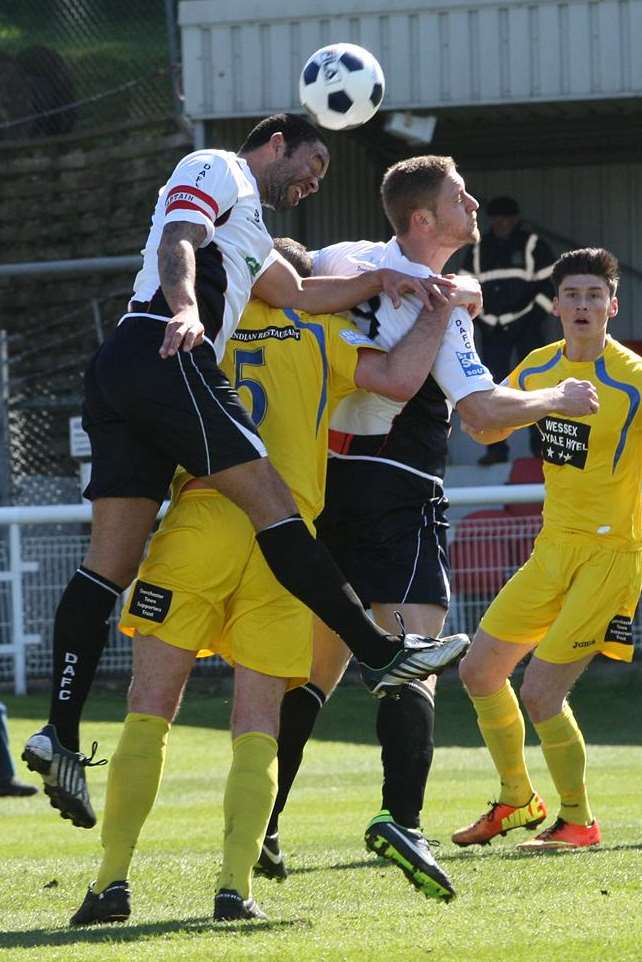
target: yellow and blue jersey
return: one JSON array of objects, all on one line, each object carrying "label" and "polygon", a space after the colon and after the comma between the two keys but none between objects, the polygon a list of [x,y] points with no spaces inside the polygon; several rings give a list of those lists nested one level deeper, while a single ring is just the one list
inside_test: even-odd
[{"label": "yellow and blue jersey", "polygon": [[[379,350],[351,321],[337,315],[311,315],[290,309],[276,309],[258,300],[252,300],[242,315],[239,325],[229,341],[220,366],[235,387],[258,428],[272,462],[291,490],[303,517],[311,522],[323,509],[325,489],[329,420],[338,402],[356,389],[354,380],[359,348],[366,347]],[[175,490],[180,490],[187,477],[183,471],[175,482]]]},{"label": "yellow and blue jersey", "polygon": [[570,418],[552,414],[541,419],[538,424],[542,437],[545,489],[543,536],[603,543],[614,550],[629,551],[642,549],[642,411],[642,358],[609,337],[604,351],[596,360],[588,362],[570,361],[566,356],[564,339],[531,352],[509,376],[507,384],[515,389],[530,390],[551,387],[570,377],[593,382],[598,394],[600,411],[590,416]]}]

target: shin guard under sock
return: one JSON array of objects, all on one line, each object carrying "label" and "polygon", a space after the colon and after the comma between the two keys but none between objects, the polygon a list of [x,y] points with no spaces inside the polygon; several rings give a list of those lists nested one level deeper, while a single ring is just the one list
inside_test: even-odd
[{"label": "shin guard under sock", "polygon": [[502,803],[517,806],[525,805],[533,795],[534,791],[527,769],[524,751],[525,737],[525,728],[524,719],[515,694],[510,684],[507,680],[499,691],[487,696],[470,696],[477,715],[478,726],[500,777],[501,787],[498,801]]},{"label": "shin guard under sock", "polygon": [[106,797],[101,836],[104,852],[102,862],[93,891],[99,893],[113,882],[127,879],[131,860],[140,832],[156,798],[162,775],[170,723],[163,717],[130,712],[126,717],[118,745],[109,765]]},{"label": "shin guard under sock", "polygon": [[396,822],[408,828],[419,828],[424,798],[425,787],[433,757],[434,709],[433,694],[420,683],[413,682],[400,687],[399,698],[384,698],[379,703],[377,717],[377,736],[382,748],[381,756],[383,768],[382,808],[389,811]]},{"label": "shin guard under sock", "polygon": [[277,744],[275,739],[263,732],[249,732],[235,738],[233,742],[233,759],[226,785],[224,799],[224,816],[225,820],[223,862],[216,889],[234,889],[245,899],[250,898],[252,870],[260,854],[268,820],[275,798],[277,787]]},{"label": "shin guard under sock", "polygon": [[286,693],[282,701],[278,745],[278,792],[267,829],[266,835],[272,835],[278,831],[278,819],[285,806],[294,780],[301,765],[304,748],[312,733],[317,717],[326,700],[325,696],[321,689],[310,682]]},{"label": "shin guard under sock", "polygon": [[565,703],[560,714],[541,722],[534,723],[548,768],[561,800],[560,817],[568,822],[581,825],[589,825],[593,819],[587,793],[585,780],[586,764],[586,751],[585,742],[574,715],[569,704]]},{"label": "shin guard under sock", "polygon": [[53,648],[53,670],[49,722],[54,725],[61,743],[71,751],[78,751],[80,718],[84,704],[91,688],[99,661],[109,634],[109,619],[123,589],[81,565],[66,587],[55,614]]}]

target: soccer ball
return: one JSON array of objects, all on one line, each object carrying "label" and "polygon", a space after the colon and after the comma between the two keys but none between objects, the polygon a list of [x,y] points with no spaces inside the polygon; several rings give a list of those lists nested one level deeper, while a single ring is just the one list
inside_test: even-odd
[{"label": "soccer ball", "polygon": [[382,101],[385,88],[385,80],[381,66],[372,54],[362,47],[348,43],[337,43],[318,49],[307,61],[302,71],[299,84],[300,101],[316,123],[323,127],[335,130],[347,130],[364,124],[376,113]]}]

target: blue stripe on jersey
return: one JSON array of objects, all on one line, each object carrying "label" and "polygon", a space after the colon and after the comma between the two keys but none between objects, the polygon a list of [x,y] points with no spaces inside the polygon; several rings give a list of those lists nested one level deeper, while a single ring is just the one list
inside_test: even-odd
[{"label": "blue stripe on jersey", "polygon": [[326,352],[325,331],[321,324],[310,322],[304,322],[294,310],[289,308],[282,311],[294,324],[297,328],[310,331],[317,341],[321,355],[322,365],[322,386],[317,413],[316,427],[317,433],[327,402],[328,365]]},{"label": "blue stripe on jersey", "polygon": [[633,385],[618,381],[612,378],[607,372],[604,357],[600,357],[595,363],[595,369],[597,378],[605,384],[617,390],[620,390],[627,394],[629,402],[629,411],[622,428],[618,445],[615,452],[612,469],[614,471],[625,447],[628,430],[640,404],[640,393]]},{"label": "blue stripe on jersey", "polygon": [[553,356],[551,359],[541,366],[526,368],[521,372],[518,378],[518,381],[520,389],[525,390],[525,379],[532,374],[542,373],[549,370],[557,364],[562,359],[562,349],[560,348]]}]

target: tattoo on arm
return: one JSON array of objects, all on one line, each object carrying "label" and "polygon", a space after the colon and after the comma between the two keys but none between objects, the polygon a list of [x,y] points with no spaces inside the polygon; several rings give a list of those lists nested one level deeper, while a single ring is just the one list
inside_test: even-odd
[{"label": "tattoo on arm", "polygon": [[177,244],[183,240],[189,241],[195,249],[199,247],[205,239],[206,235],[206,228],[202,225],[186,221],[178,221],[166,224],[162,233],[161,246],[169,246]]},{"label": "tattoo on arm", "polygon": [[171,222],[164,227],[158,251],[158,269],[163,292],[171,308],[176,311],[183,307],[196,302],[194,289],[195,277],[195,252],[206,237],[206,229],[201,225],[184,222]]}]

